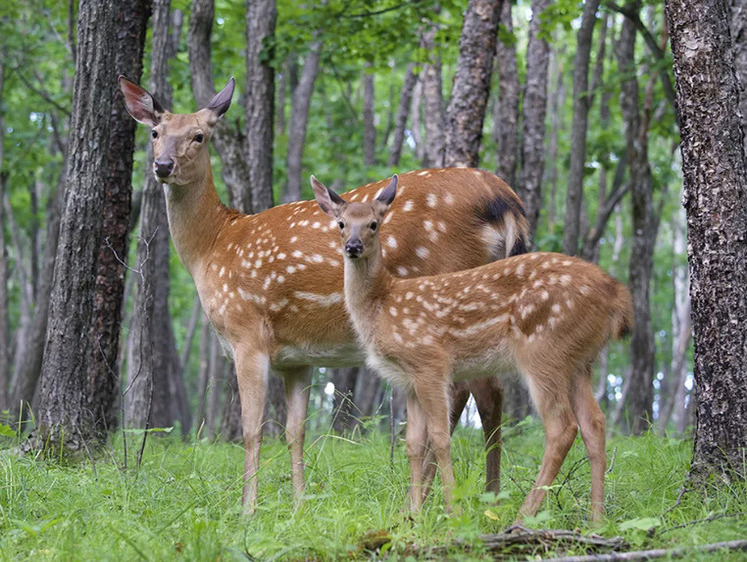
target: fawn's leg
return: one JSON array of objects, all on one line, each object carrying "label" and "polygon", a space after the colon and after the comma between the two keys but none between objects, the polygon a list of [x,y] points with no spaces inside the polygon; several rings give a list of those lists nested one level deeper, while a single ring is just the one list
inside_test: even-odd
[{"label": "fawn's leg", "polygon": [[571,396],[571,404],[585,444],[590,461],[591,477],[591,511],[592,521],[596,523],[600,522],[604,514],[604,480],[606,465],[605,441],[606,437],[606,423],[605,416],[594,398],[591,386],[591,366],[587,364],[580,370],[572,381]]},{"label": "fawn's leg", "polygon": [[469,388],[474,398],[481,420],[485,439],[486,457],[486,491],[498,493],[500,489],[500,467],[502,447],[501,434],[502,412],[504,393],[503,385],[497,377],[487,377],[469,381]]},{"label": "fawn's leg", "polygon": [[418,512],[421,508],[423,496],[422,487],[422,470],[427,438],[426,419],[414,392],[410,390],[407,395],[407,417],[406,440],[406,448],[410,466],[410,508],[412,512]]},{"label": "fawn's leg", "polygon": [[526,372],[531,395],[542,418],[546,434],[545,449],[541,467],[533,487],[520,508],[518,522],[522,516],[536,516],[547,492],[546,488],[552,484],[577,434],[577,423],[572,411],[568,396],[569,392],[570,376],[565,376],[565,373],[556,373],[554,378],[546,372],[534,373]]},{"label": "fawn's leg", "polygon": [[[450,431],[452,434],[459,421],[460,417],[469,398],[470,391],[466,382],[457,382],[450,385],[451,402],[450,415]],[[430,492],[432,482],[435,476],[436,468],[435,457],[430,447],[428,447],[425,456],[423,464],[423,501],[426,500]]]},{"label": "fawn's leg", "polygon": [[249,514],[253,513],[257,503],[258,491],[257,473],[259,469],[259,459],[263,430],[263,421],[266,398],[266,391],[269,372],[269,358],[266,353],[254,351],[244,351],[237,348],[235,355],[237,376],[241,405],[242,432],[245,450],[244,482],[242,499],[245,513]]},{"label": "fawn's leg", "polygon": [[311,367],[304,366],[295,369],[283,371],[284,379],[284,391],[287,408],[285,435],[291,458],[291,469],[294,497],[299,502],[305,488],[304,479],[303,449],[305,434],[305,425],[309,401],[311,381]]}]

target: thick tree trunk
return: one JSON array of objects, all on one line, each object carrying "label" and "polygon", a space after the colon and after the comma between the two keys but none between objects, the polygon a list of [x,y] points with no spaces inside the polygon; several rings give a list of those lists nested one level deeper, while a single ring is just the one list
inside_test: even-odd
[{"label": "thick tree trunk", "polygon": [[[498,39],[496,53],[496,65],[499,77],[499,89],[494,120],[495,139],[498,148],[496,174],[500,177],[510,186],[516,186],[516,175],[519,151],[518,143],[519,135],[519,86],[516,49],[515,42],[504,42]],[[507,31],[513,38],[512,5],[511,1],[504,1],[499,22]]]},{"label": "thick tree trunk", "polygon": [[92,1],[80,0],[78,19],[78,41],[65,196],[51,298],[45,350],[42,366],[41,397],[37,428],[33,436],[32,446],[79,451],[90,441],[103,435],[106,426],[100,414],[109,410],[113,404],[92,403],[89,385],[94,351],[90,336],[94,310],[94,297],[99,256],[103,239],[102,215],[105,201],[101,183],[108,176],[110,127],[115,78],[114,69],[116,44],[113,40],[117,5],[111,0]]},{"label": "thick tree trunk", "polygon": [[394,126],[394,133],[387,164],[390,167],[398,165],[401,156],[402,146],[404,141],[407,121],[412,103],[412,99],[415,86],[418,80],[418,76],[415,72],[415,63],[410,63],[407,68],[404,80],[400,94],[399,103]]},{"label": "thick tree trunk", "polygon": [[747,182],[741,116],[739,112],[739,83],[736,75],[730,34],[728,4],[723,0],[668,0],[666,5],[674,62],[678,110],[681,126],[683,173],[688,229],[688,258],[691,275],[690,289],[694,338],[694,373],[696,389],[697,421],[691,474],[696,477],[721,474],[728,482],[734,475],[744,479],[744,456],[747,445],[747,278]]},{"label": "thick tree trunk", "polygon": [[274,51],[271,46],[274,39],[277,9],[275,0],[246,0],[247,47],[246,62],[247,77],[245,106],[249,172],[252,195],[253,211],[258,213],[273,206],[273,128],[274,106],[274,74],[273,65]]},{"label": "thick tree trunk", "polygon": [[730,0],[731,7],[730,28],[734,58],[734,64],[739,84],[739,107],[741,115],[741,125],[744,138],[745,153],[747,154],[747,6],[743,0]]},{"label": "thick tree trunk", "polygon": [[435,54],[435,26],[430,26],[423,34],[420,47],[429,53],[429,62],[424,65],[422,79],[422,91],[424,106],[425,140],[423,167],[438,167],[443,165],[445,145],[445,121],[442,90],[442,67],[440,58]]},{"label": "thick tree trunk", "polygon": [[364,165],[371,166],[375,164],[376,160],[376,145],[375,108],[374,74],[368,70],[371,65],[367,62],[364,66],[363,81],[363,155]]},{"label": "thick tree trunk", "polygon": [[542,205],[542,185],[545,149],[544,145],[548,66],[550,49],[548,43],[540,37],[540,27],[543,13],[550,4],[550,0],[532,0],[532,20],[530,26],[529,42],[527,50],[527,62],[526,81],[523,106],[522,143],[522,160],[519,184],[519,194],[523,200],[530,227],[530,239],[533,239]]},{"label": "thick tree trunk", "polygon": [[503,0],[470,0],[465,15],[460,40],[460,51],[449,104],[447,111],[446,136],[446,144],[444,162],[446,166],[467,166],[476,167],[479,163],[479,150],[485,113],[490,86],[493,61],[496,49],[497,33],[501,10]]},{"label": "thick tree trunk", "polygon": [[[246,136],[240,126],[238,118],[230,119],[227,115],[216,123],[211,138],[213,144],[222,162],[221,176],[226,186],[231,206],[244,212],[252,212],[252,190],[247,159],[248,149]],[[192,2],[187,42],[193,93],[198,106],[203,108],[216,93],[213,77],[210,43],[212,26],[214,17],[214,0],[195,0]]]},{"label": "thick tree trunk", "polygon": [[566,202],[566,212],[563,243],[563,252],[569,255],[577,255],[579,248],[580,224],[583,192],[583,181],[585,165],[587,125],[589,108],[588,87],[588,72],[594,27],[599,0],[587,0],[584,5],[581,25],[577,34],[576,56],[574,62],[573,105],[573,115],[570,160]]},{"label": "thick tree trunk", "polygon": [[551,66],[556,68],[550,72],[555,78],[555,87],[551,88],[549,109],[551,128],[548,152],[548,160],[549,164],[547,168],[546,184],[549,184],[550,191],[547,215],[549,232],[553,232],[556,218],[556,202],[558,171],[558,144],[562,121],[560,109],[564,105],[565,95],[565,84],[563,78],[563,57],[564,51],[561,47],[560,52],[556,52],[555,56],[551,58]]},{"label": "thick tree trunk", "polygon": [[302,160],[310,108],[311,100],[318,71],[322,46],[321,42],[317,41],[311,45],[310,50],[306,57],[300,80],[292,95],[287,148],[287,184],[285,194],[286,202],[301,200],[302,180]]},{"label": "thick tree trunk", "polygon": [[[93,354],[93,363],[90,375],[90,389],[95,404],[113,404],[113,398],[119,395],[119,381],[118,360],[120,327],[125,279],[125,264],[127,253],[131,205],[133,153],[135,146],[135,122],[126,111],[121,92],[116,88],[110,125],[111,134],[108,151],[121,157],[111,159],[106,180],[103,186],[106,204],[103,208],[103,243],[100,249],[94,301]],[[151,10],[151,0],[126,0],[118,3],[116,34],[115,75],[123,74],[136,81],[140,81],[147,21]],[[107,411],[99,413],[105,420],[110,429],[116,428],[118,419],[117,408],[112,407]]]},{"label": "thick tree trunk", "polygon": [[631,76],[621,84],[620,104],[625,124],[626,147],[632,190],[632,212],[633,236],[629,270],[629,279],[633,300],[635,326],[633,332],[631,346],[631,382],[626,404],[633,433],[640,433],[646,430],[653,416],[654,337],[650,309],[650,283],[653,267],[653,254],[658,222],[653,203],[653,181],[648,160],[648,128],[647,119],[642,119],[639,110],[638,82],[633,73],[636,31],[634,24],[627,18],[623,21],[618,48],[618,70],[620,74]]}]

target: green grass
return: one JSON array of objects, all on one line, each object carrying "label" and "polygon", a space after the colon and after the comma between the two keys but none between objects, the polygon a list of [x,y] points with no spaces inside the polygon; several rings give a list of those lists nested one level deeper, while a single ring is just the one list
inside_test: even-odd
[{"label": "green grass", "polygon": [[[259,478],[261,502],[254,517],[240,514],[240,475],[244,451],[237,445],[196,440],[186,443],[173,436],[149,438],[140,469],[136,473],[132,437],[127,471],[122,469],[123,451],[120,437],[96,459],[95,472],[90,460],[76,464],[17,456],[9,449],[0,452],[0,559],[5,560],[169,560],[324,559],[366,557],[359,547],[365,534],[385,529],[392,540],[384,555],[403,560],[413,545],[448,545],[458,538],[473,544],[478,534],[499,532],[511,524],[535,476],[543,449],[543,432],[537,424],[527,423],[506,432],[502,477],[504,486],[499,506],[483,490],[482,436],[477,431],[459,429],[453,443],[458,507],[456,515],[446,516],[438,488],[422,513],[413,519],[403,514],[408,474],[403,442],[399,441],[392,466],[387,435],[378,434],[347,440],[324,434],[307,440],[306,498],[300,510],[293,507],[287,450],[281,442],[266,439]],[[622,535],[636,548],[668,548],[747,537],[745,516],[713,517],[747,512],[747,488],[744,484],[716,487],[704,493],[685,493],[678,507],[662,516],[677,500],[691,456],[691,443],[650,434],[639,438],[613,438],[608,444],[610,460],[614,450],[614,464],[606,479],[607,520],[598,532],[606,536]],[[590,471],[581,442],[577,440],[538,517],[528,527],[575,529],[591,533],[586,520]],[[480,557],[479,547],[468,555],[456,548],[453,557]],[[738,555],[700,556],[704,559],[739,559]],[[712,520],[675,528],[710,516]]]}]

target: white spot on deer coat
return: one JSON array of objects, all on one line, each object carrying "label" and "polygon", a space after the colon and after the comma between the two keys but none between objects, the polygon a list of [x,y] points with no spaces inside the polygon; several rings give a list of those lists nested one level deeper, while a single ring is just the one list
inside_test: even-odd
[{"label": "white spot on deer coat", "polygon": [[341,293],[320,294],[308,292],[297,291],[293,293],[296,298],[313,302],[324,307],[332,306],[342,302],[343,298]]},{"label": "white spot on deer coat", "polygon": [[395,238],[392,236],[390,234],[387,238],[386,244],[390,247],[393,248],[397,248],[397,242]]}]

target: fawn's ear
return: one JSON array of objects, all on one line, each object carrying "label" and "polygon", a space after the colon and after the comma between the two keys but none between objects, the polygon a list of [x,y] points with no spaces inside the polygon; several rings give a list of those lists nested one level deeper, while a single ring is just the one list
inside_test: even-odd
[{"label": "fawn's ear", "polygon": [[224,88],[210,100],[205,109],[209,110],[210,114],[207,120],[210,126],[213,126],[228,109],[230,106],[235,87],[235,79],[232,77]]},{"label": "fawn's ear", "polygon": [[380,203],[381,213],[385,213],[389,206],[390,206],[396,195],[396,191],[398,183],[398,175],[394,173],[389,184],[381,193],[375,200]]},{"label": "fawn's ear", "polygon": [[124,97],[125,104],[128,112],[136,121],[154,127],[160,122],[161,118],[165,111],[162,107],[152,95],[144,89],[123,75],[120,75],[118,80],[120,89]]},{"label": "fawn's ear", "polygon": [[324,213],[335,219],[340,209],[346,202],[333,191],[325,186],[312,175],[310,178],[316,201]]}]

